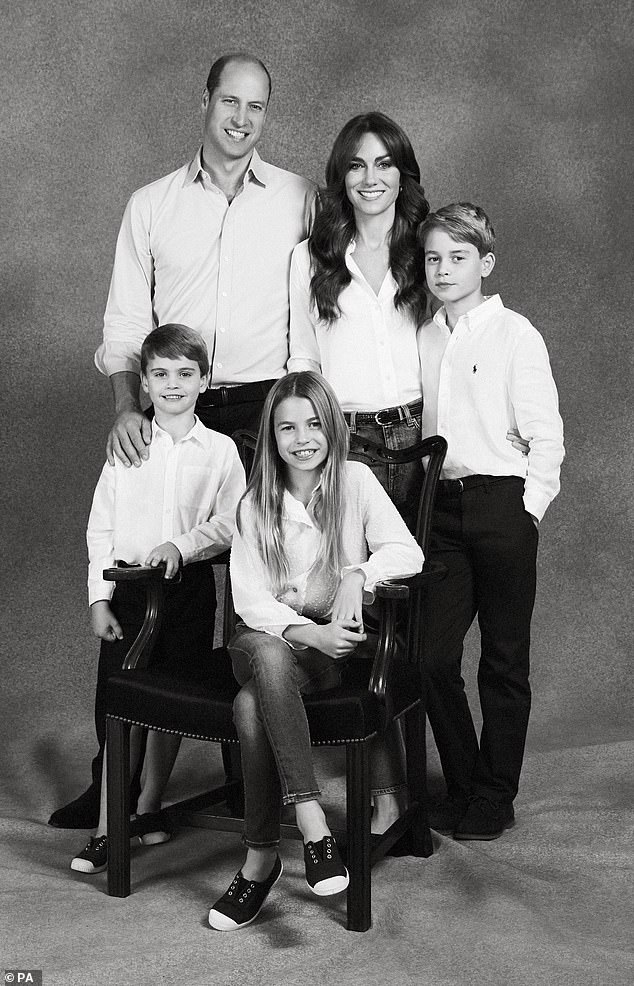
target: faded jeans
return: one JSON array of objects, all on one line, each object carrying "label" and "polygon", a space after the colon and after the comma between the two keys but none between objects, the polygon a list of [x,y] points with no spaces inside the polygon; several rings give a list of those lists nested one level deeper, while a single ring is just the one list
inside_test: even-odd
[{"label": "faded jeans", "polygon": [[[415,532],[420,492],[424,478],[424,470],[421,460],[400,464],[383,462],[373,457],[372,452],[365,453],[352,450],[349,456],[351,460],[363,462],[368,465],[390,497],[411,531]],[[421,440],[421,421],[422,411],[412,414],[406,404],[402,408],[402,419],[384,424],[380,424],[374,420],[374,416],[366,412],[345,412],[345,416],[350,432],[391,449],[407,449]]]},{"label": "faded jeans", "polygon": [[[339,683],[341,663],[314,648],[294,649],[280,637],[239,625],[229,645],[235,678],[242,687],[234,702],[233,716],[240,741],[245,795],[245,845],[255,848],[275,847],[280,841],[281,806],[317,799],[320,793],[313,768],[308,723],[301,695],[334,687]],[[373,794],[389,793],[399,790],[404,784],[402,743],[398,724],[394,723],[387,734],[370,742],[371,783]]]}]

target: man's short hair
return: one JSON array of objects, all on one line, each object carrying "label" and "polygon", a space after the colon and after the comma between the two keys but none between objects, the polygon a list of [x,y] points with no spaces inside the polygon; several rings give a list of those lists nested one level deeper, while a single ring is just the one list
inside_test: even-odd
[{"label": "man's short hair", "polygon": [[226,66],[234,62],[254,65],[260,68],[265,74],[268,80],[269,92],[267,103],[270,98],[272,90],[272,80],[269,71],[261,60],[247,52],[232,52],[219,57],[212,65],[210,69],[206,84],[206,88],[210,98],[219,84],[222,73]]},{"label": "man's short hair", "polygon": [[184,358],[196,362],[200,368],[201,376],[205,376],[209,371],[209,359],[206,345],[201,335],[196,331],[185,325],[176,323],[168,323],[154,329],[145,339],[142,345],[140,362],[141,374],[146,375],[148,361],[154,357],[162,357],[168,359]]},{"label": "man's short hair", "polygon": [[436,229],[444,231],[455,241],[470,243],[476,247],[481,257],[494,251],[495,241],[495,234],[492,224],[483,209],[468,202],[461,202],[448,205],[429,215],[419,227],[418,232],[419,243],[424,247],[425,240],[429,233]]}]

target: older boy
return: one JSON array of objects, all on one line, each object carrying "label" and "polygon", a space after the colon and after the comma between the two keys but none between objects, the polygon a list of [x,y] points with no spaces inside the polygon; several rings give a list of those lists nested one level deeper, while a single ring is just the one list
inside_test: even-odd
[{"label": "older boy", "polygon": [[[484,297],[481,282],[494,270],[494,231],[483,210],[468,203],[452,204],[429,216],[419,230],[429,289],[443,304],[434,317],[420,328],[419,339],[425,400],[422,425],[423,437],[439,432],[449,441],[435,508],[431,548],[433,557],[447,566],[447,577],[430,592],[426,613],[425,662],[429,679],[428,711],[449,793],[433,814],[432,826],[459,839],[493,840],[514,823],[513,801],[517,793],[530,710],[529,661],[530,622],[534,603],[539,522],[559,489],[559,470],[564,456],[562,423],[548,356],[542,337],[524,317],[504,307],[499,296]],[[481,637],[478,683],[483,723],[479,743],[465,694],[461,670],[464,636],[477,613]],[[507,440],[507,432],[516,429],[529,441],[527,457]]]},{"label": "older boy", "polygon": [[[207,350],[200,334],[185,326],[170,323],[152,331],[141,348],[141,385],[153,404],[154,414],[150,456],[136,469],[126,468],[118,459],[105,465],[96,488],[88,525],[89,574],[88,582],[91,619],[94,632],[102,641],[101,669],[119,667],[143,619],[145,605],[144,592],[131,583],[114,584],[103,580],[102,572],[118,559],[130,564],[166,565],[165,579],[173,580],[182,568],[181,581],[167,583],[166,611],[151,663],[185,676],[195,664],[207,661],[212,647],[215,594],[210,559],[230,546],[235,525],[235,508],[245,488],[245,475],[232,439],[204,427],[193,412],[199,395],[207,387],[209,368]],[[138,832],[147,845],[164,841],[169,837],[161,828],[161,796],[178,750],[179,738],[152,732],[148,737],[145,776],[137,807]],[[107,863],[105,788],[102,783],[100,816],[95,836],[72,861],[71,868],[90,874],[103,870]]]}]

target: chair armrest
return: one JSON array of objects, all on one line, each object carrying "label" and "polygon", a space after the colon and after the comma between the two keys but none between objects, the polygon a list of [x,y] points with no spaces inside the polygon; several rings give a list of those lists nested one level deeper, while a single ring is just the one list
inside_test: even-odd
[{"label": "chair armrest", "polygon": [[424,588],[445,576],[446,570],[445,566],[438,562],[425,561],[422,572],[408,577],[398,577],[376,583],[375,592],[378,599],[408,599],[411,591],[415,589]]},{"label": "chair armrest", "polygon": [[128,582],[133,581],[159,581],[164,578],[165,568],[165,563],[162,563],[156,567],[139,565],[131,566],[116,566],[103,570],[103,579],[109,581],[124,581]]},{"label": "chair armrest", "polygon": [[160,629],[164,599],[164,583],[165,563],[155,566],[116,566],[103,571],[103,580],[119,582],[138,582],[146,586],[146,609],[143,623],[122,664],[122,670],[147,667],[149,663],[156,638]]},{"label": "chair armrest", "polygon": [[383,707],[387,722],[392,715],[389,683],[402,629],[399,625],[399,616],[403,611],[401,603],[404,599],[408,604],[409,613],[406,631],[408,657],[413,646],[418,654],[420,600],[417,597],[420,591],[443,577],[446,572],[446,567],[439,563],[426,561],[421,572],[412,576],[386,580],[376,583],[375,594],[379,602],[380,614],[379,638],[368,688],[373,692]]}]

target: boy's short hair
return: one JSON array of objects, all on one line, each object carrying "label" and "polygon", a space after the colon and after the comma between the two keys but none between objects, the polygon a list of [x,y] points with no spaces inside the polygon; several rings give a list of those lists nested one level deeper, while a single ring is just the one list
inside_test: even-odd
[{"label": "boy's short hair", "polygon": [[141,349],[140,366],[141,374],[145,376],[149,359],[156,356],[173,359],[183,358],[195,361],[200,368],[201,376],[205,376],[209,371],[209,359],[206,345],[201,335],[196,331],[185,325],[176,323],[168,323],[153,330],[144,340]]},{"label": "boy's short hair", "polygon": [[494,251],[495,241],[495,234],[492,224],[483,209],[468,202],[460,202],[448,205],[429,215],[419,227],[418,232],[419,243],[423,248],[427,235],[434,229],[441,229],[457,242],[466,242],[476,246],[481,257]]}]

